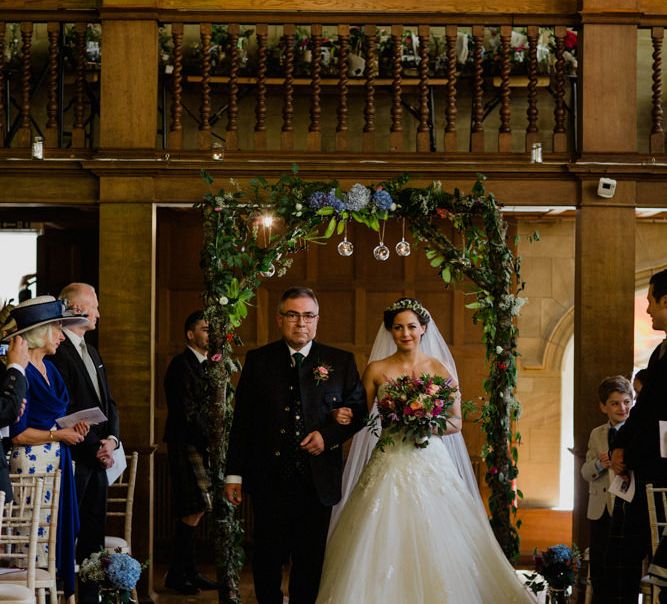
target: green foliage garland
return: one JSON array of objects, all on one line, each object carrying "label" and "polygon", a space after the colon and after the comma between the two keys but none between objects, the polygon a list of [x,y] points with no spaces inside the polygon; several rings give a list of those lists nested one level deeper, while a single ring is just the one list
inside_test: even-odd
[{"label": "green foliage garland", "polygon": [[[444,192],[437,181],[425,188],[406,188],[407,176],[368,187],[358,184],[345,193],[336,182],[310,182],[302,180],[295,169],[272,184],[261,178],[251,181],[251,193],[244,192],[232,181],[230,190],[210,191],[197,205],[203,213],[204,242],[201,259],[205,283],[204,302],[209,323],[209,402],[218,574],[221,583],[220,598],[222,602],[240,603],[238,584],[243,561],[243,530],[233,509],[223,498],[225,462],[233,411],[231,375],[240,369],[233,350],[241,343],[235,332],[247,315],[249,306],[263,278],[275,274],[282,276],[291,264],[290,255],[305,248],[308,242],[321,241],[343,232],[347,221],[353,220],[379,232],[382,221],[392,218],[405,218],[416,241],[421,242],[431,264],[448,286],[466,277],[474,286],[475,301],[466,306],[474,310],[473,320],[482,324],[490,375],[484,384],[487,395],[480,418],[487,440],[482,454],[487,466],[486,481],[491,491],[489,502],[492,528],[508,559],[514,559],[519,553],[518,525],[512,523],[516,497],[522,495],[513,488],[517,470],[519,434],[512,431],[520,408],[513,394],[516,384],[517,331],[514,320],[523,302],[517,295],[522,286],[519,280],[519,260],[507,245],[507,227],[493,194],[486,193],[481,175],[469,194]],[[451,222],[460,242],[455,244],[442,227]],[[275,230],[264,217],[270,214],[281,221]],[[207,173],[201,174],[211,186],[213,181]]]}]

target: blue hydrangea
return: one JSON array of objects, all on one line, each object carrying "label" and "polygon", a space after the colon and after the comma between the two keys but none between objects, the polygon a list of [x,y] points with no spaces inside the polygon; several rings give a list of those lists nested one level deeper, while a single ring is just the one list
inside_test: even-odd
[{"label": "blue hydrangea", "polygon": [[114,587],[125,590],[132,590],[136,585],[141,573],[141,566],[138,561],[127,554],[121,553],[114,553],[109,555],[109,563],[106,569],[107,578]]},{"label": "blue hydrangea", "polygon": [[360,211],[368,205],[370,201],[371,194],[368,188],[360,183],[358,183],[352,186],[346,197],[346,208],[351,211]]},{"label": "blue hydrangea", "polygon": [[315,209],[319,209],[323,208],[326,204],[326,194],[320,191],[315,191],[308,199],[308,204],[311,208]]},{"label": "blue hydrangea", "polygon": [[391,210],[393,205],[393,200],[390,194],[384,189],[381,189],[374,192],[372,196],[372,200],[375,206],[380,210]]}]

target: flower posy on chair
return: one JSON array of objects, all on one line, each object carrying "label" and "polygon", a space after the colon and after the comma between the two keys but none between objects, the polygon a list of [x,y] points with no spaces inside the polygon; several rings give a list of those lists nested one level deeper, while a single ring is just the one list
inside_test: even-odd
[{"label": "flower posy on chair", "polygon": [[100,583],[100,604],[127,604],[132,601],[131,593],[140,577],[142,566],[137,560],[127,554],[102,550],[101,552],[95,553],[81,563],[79,574],[82,581],[95,581]]},{"label": "flower posy on chair", "polygon": [[535,550],[534,554],[535,566],[535,573],[529,576],[526,583],[533,592],[537,593],[545,589],[545,581],[547,586],[551,604],[566,603],[574,585],[581,558],[579,550],[575,545],[571,548],[563,544],[559,544],[550,547],[540,553]]}]

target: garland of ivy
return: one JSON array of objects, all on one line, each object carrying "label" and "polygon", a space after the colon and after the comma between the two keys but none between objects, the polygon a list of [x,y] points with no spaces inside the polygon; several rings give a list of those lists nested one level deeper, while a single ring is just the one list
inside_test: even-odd
[{"label": "garland of ivy", "polygon": [[[489,374],[483,385],[488,397],[483,401],[480,420],[487,438],[481,455],[486,463],[486,480],[491,492],[489,503],[492,528],[506,556],[512,561],[519,553],[518,521],[514,524],[517,498],[523,495],[514,488],[521,435],[513,430],[520,408],[513,394],[516,384],[517,330],[514,322],[524,300],[517,295],[523,286],[519,278],[520,262],[507,243],[507,227],[493,194],[485,192],[482,175],[468,194],[444,191],[438,181],[425,188],[407,188],[407,176],[369,186],[357,184],[344,193],[336,182],[307,182],[300,178],[296,169],[271,184],[262,178],[251,181],[249,194],[232,181],[229,190],[209,191],[197,205],[203,215],[204,239],[201,261],[205,283],[204,301],[209,328],[210,363],[208,373],[209,403],[216,553],[221,602],[240,603],[238,584],[243,562],[243,531],[234,508],[223,498],[225,463],[233,412],[232,374],[241,368],[233,350],[242,343],[236,334],[263,279],[272,274],[284,275],[291,264],[291,254],[304,249],[310,241],[321,241],[343,232],[347,221],[356,221],[378,232],[383,221],[393,218],[405,218],[415,241],[423,245],[427,258],[447,286],[466,278],[473,284],[475,300],[466,306],[474,310],[473,320],[482,324]],[[261,219],[269,213],[280,220],[280,228],[268,233]],[[456,243],[445,234],[444,225],[450,223],[458,235]],[[203,178],[212,186],[212,178],[202,171]]]}]

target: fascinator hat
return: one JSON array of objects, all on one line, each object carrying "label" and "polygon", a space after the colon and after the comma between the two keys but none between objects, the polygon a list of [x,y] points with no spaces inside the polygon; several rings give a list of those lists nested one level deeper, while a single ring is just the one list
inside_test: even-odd
[{"label": "fascinator hat", "polygon": [[14,336],[20,335],[35,328],[59,321],[64,326],[74,326],[88,323],[87,315],[77,313],[66,309],[66,302],[48,295],[42,295],[22,302],[16,306],[9,307],[9,313],[6,306],[1,315],[5,315],[5,319],[2,323],[1,337],[4,343]]}]

